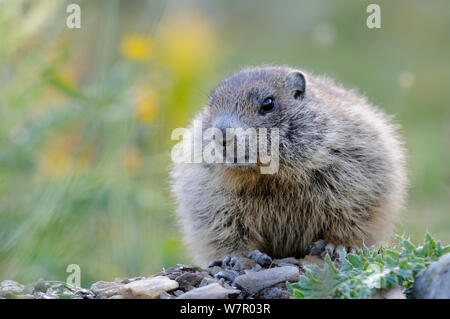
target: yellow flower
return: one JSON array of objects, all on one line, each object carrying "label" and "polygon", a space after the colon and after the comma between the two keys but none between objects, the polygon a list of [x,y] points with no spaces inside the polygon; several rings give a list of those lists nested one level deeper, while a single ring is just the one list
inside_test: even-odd
[{"label": "yellow flower", "polygon": [[135,107],[135,114],[138,121],[146,123],[152,122],[155,118],[157,113],[157,105],[156,96],[153,90],[146,89],[145,93],[141,93],[138,99],[137,103]]},{"label": "yellow flower", "polygon": [[120,46],[120,52],[123,57],[129,60],[133,61],[142,62],[146,62],[150,60],[153,54],[153,41],[148,37],[143,35],[136,34],[132,35],[128,35],[124,37],[121,41]]},{"label": "yellow flower", "polygon": [[163,21],[157,36],[160,45],[161,55],[164,63],[182,78],[189,78],[200,73],[209,67],[212,63],[216,50],[216,43],[212,27],[205,18],[196,13],[182,12],[184,13],[172,13]]},{"label": "yellow flower", "polygon": [[93,149],[91,146],[80,149],[81,139],[75,134],[71,134],[70,132],[56,135],[50,138],[49,142],[45,146],[42,153],[40,162],[39,173],[40,175],[48,177],[49,176],[53,177],[68,176],[72,174],[77,173],[86,168],[89,164],[91,160]]}]

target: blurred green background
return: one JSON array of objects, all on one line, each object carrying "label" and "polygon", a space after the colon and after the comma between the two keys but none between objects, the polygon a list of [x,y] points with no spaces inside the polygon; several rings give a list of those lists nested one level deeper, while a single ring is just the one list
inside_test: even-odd
[{"label": "blurred green background", "polygon": [[[450,58],[450,1],[376,1],[381,7],[381,29],[366,28],[367,5],[373,1],[154,1],[44,1],[0,0],[0,280],[13,279],[27,284],[41,278],[66,281],[66,265],[75,263],[81,266],[82,287],[89,286],[93,281],[152,274],[171,265],[190,262],[189,256],[181,242],[174,214],[174,205],[169,195],[167,174],[170,161],[170,130],[187,124],[189,119],[207,100],[208,92],[219,79],[242,66],[264,63],[289,64],[320,74],[331,75],[348,87],[356,87],[387,112],[395,114],[406,140],[410,181],[408,208],[398,231],[419,243],[427,230],[445,243],[450,243]],[[73,2],[81,6],[81,29],[68,29],[66,7]]]}]

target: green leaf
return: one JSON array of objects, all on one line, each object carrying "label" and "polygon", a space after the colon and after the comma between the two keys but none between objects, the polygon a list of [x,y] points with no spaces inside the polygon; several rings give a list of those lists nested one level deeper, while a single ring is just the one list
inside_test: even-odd
[{"label": "green leaf", "polygon": [[443,247],[439,241],[434,241],[430,235],[426,233],[423,247],[416,248],[413,243],[401,236],[396,236],[398,243],[397,248],[382,247],[377,251],[373,246],[369,247],[363,246],[359,255],[341,253],[339,257],[339,269],[327,254],[324,265],[320,267],[311,265],[306,267],[306,274],[301,276],[299,282],[295,284],[288,284],[288,288],[293,294],[294,298],[368,298],[378,289],[397,285],[404,288],[405,294],[410,294],[414,282],[414,278],[418,273],[440,257],[450,251],[450,246]]}]

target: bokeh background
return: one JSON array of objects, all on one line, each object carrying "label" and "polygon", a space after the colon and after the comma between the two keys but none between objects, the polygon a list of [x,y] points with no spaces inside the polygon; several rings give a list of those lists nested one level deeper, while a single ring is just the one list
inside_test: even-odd
[{"label": "bokeh background", "polygon": [[[374,1],[209,1],[144,1],[92,0],[88,1],[0,0],[0,280],[11,278],[26,284],[41,278],[65,281],[67,264],[80,264],[83,287],[89,286],[94,281],[153,274],[163,267],[192,261],[181,241],[168,188],[167,176],[171,145],[170,134],[173,128],[186,126],[190,117],[207,101],[208,92],[219,79],[242,66],[264,63],[289,64],[321,74],[331,75],[348,87],[356,87],[374,103],[393,115],[402,126],[409,154],[408,169],[411,183],[407,211],[398,232],[410,236],[413,241],[420,243],[426,230],[445,243],[450,243],[450,58],[450,1],[376,1],[381,7],[382,29],[366,28],[367,5]],[[68,29],[66,7],[73,2],[81,6],[81,29]]]}]

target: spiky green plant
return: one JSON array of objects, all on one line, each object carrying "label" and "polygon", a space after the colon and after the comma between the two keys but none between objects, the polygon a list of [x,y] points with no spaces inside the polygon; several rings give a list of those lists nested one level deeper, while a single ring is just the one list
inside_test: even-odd
[{"label": "spiky green plant", "polygon": [[341,252],[337,263],[333,262],[328,254],[322,266],[310,265],[306,266],[306,273],[300,277],[299,283],[287,284],[289,290],[293,293],[294,298],[368,298],[379,289],[387,288],[393,286],[400,286],[409,297],[415,276],[423,269],[427,268],[431,263],[443,255],[450,252],[450,246],[443,247],[440,242],[435,240],[427,233],[425,237],[425,241],[422,246],[416,247],[408,240],[401,236],[396,236],[400,248],[381,247],[378,251],[373,247],[364,246],[358,255]]}]

